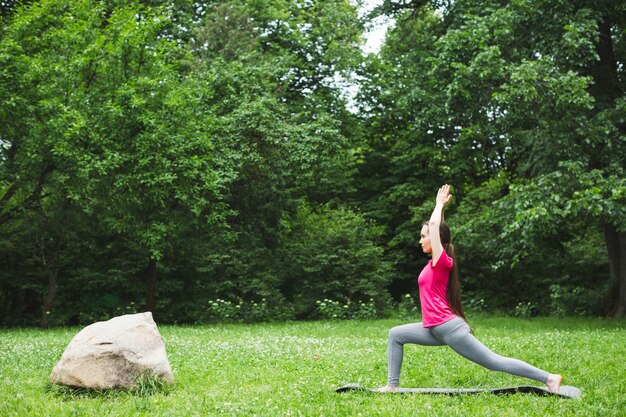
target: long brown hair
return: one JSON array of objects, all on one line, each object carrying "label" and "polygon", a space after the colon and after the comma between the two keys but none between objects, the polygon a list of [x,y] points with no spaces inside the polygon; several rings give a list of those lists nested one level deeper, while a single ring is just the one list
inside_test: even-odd
[{"label": "long brown hair", "polygon": [[446,296],[447,296],[447,300],[453,313],[463,318],[467,322],[462,306],[461,299],[460,285],[457,261],[455,254],[455,248],[451,241],[451,232],[449,226],[445,223],[441,222],[439,229],[441,243],[446,252],[453,260],[453,267],[450,273],[449,278]]}]

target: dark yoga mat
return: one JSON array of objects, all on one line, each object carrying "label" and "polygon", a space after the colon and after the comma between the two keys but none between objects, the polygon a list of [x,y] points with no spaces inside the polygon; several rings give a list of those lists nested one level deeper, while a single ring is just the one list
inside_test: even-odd
[{"label": "dark yoga mat", "polygon": [[[557,396],[567,398],[580,398],[581,392],[578,388],[571,386],[561,386],[558,394],[549,393],[547,387],[535,386],[511,386],[513,387],[491,388],[400,388],[398,394],[429,394],[452,395],[475,394],[483,393],[502,394],[528,393],[546,396]],[[365,391],[377,393],[376,389],[363,387],[357,384],[348,384],[334,390],[339,393],[349,391]]]}]

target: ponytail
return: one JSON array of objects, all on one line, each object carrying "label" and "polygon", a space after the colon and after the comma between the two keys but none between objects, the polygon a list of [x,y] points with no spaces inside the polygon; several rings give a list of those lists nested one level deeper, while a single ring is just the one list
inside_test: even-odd
[{"label": "ponytail", "polygon": [[[453,267],[449,275],[446,297],[449,305],[453,313],[467,322],[462,306],[461,299],[460,285],[457,260],[455,254],[455,249],[451,241],[451,232],[449,226],[442,221],[439,226],[440,237],[442,245],[446,253],[453,261]],[[423,224],[428,226],[428,221]],[[470,331],[473,331],[470,326]]]},{"label": "ponytail", "polygon": [[458,270],[457,260],[456,260],[454,247],[452,243],[444,244],[444,248],[453,261],[453,267],[450,273],[447,291],[447,300],[453,313],[461,317],[466,321],[467,321],[463,310],[461,301],[460,284]]}]

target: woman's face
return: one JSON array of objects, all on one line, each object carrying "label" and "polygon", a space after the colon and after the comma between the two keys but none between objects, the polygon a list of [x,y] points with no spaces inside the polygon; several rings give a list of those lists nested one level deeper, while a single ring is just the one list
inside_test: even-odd
[{"label": "woman's face", "polygon": [[427,225],[422,226],[422,227],[420,235],[421,237],[419,242],[421,246],[424,253],[431,253],[432,249],[429,236],[429,230]]}]

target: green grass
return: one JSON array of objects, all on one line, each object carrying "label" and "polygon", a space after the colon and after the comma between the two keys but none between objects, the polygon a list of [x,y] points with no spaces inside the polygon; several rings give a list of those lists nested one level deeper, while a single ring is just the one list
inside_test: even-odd
[{"label": "green grass", "polygon": [[[575,400],[520,394],[501,396],[486,394],[450,397],[427,395],[385,395],[365,393],[334,394],[333,389],[350,382],[372,387],[384,385],[386,378],[386,336],[389,328],[401,323],[397,320],[286,323],[278,324],[191,326],[160,326],[176,382],[166,389],[144,389],[133,393],[78,391],[51,385],[47,378],[69,341],[79,329],[27,330],[0,330],[0,416],[206,416],[219,415],[254,416],[545,416],[626,416],[626,322],[595,319],[566,319],[546,318],[527,320],[508,318],[480,317],[471,321],[477,337],[498,353],[519,358],[546,370],[564,374],[566,384],[583,389],[583,399]],[[400,385],[416,387],[484,387],[532,384],[529,380],[486,370],[461,358],[447,347],[420,347],[406,346]]]}]

